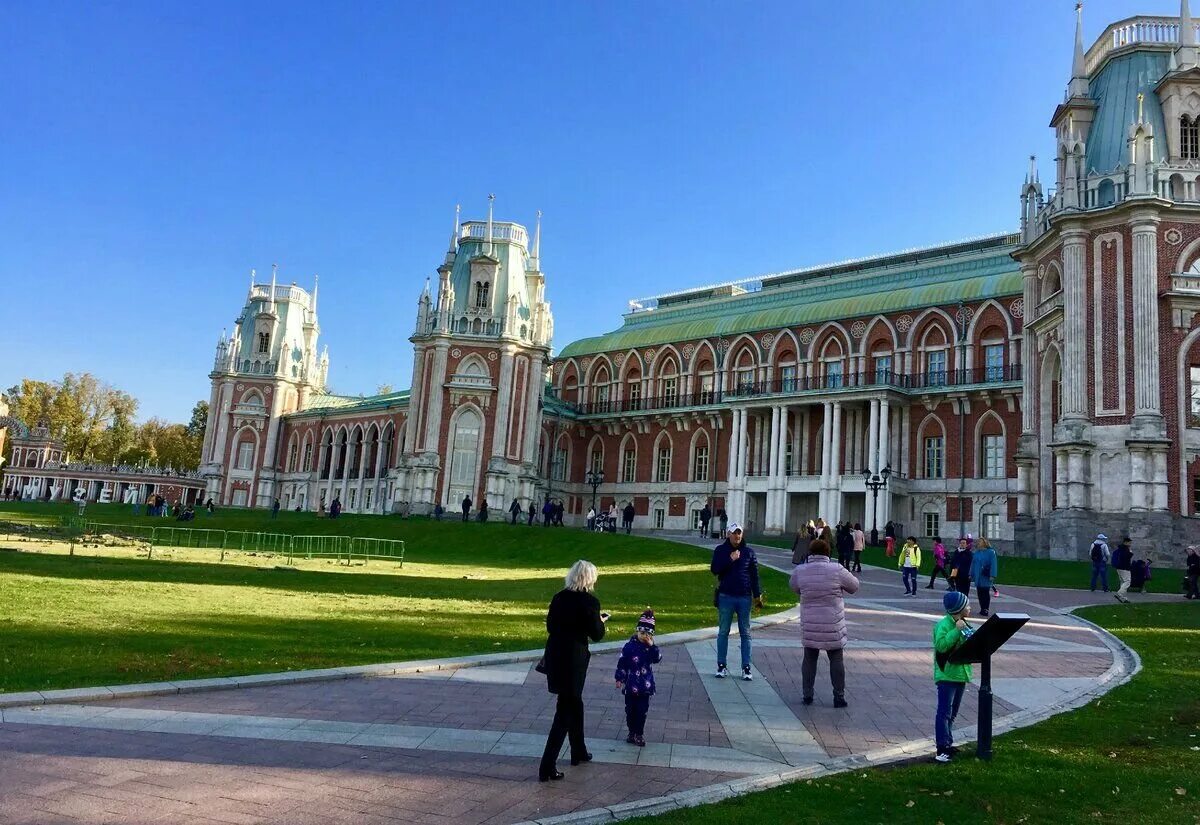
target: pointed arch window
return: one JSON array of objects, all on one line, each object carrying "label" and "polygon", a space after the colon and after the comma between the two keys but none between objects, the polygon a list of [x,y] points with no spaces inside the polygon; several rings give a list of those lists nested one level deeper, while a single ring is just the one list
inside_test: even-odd
[{"label": "pointed arch window", "polygon": [[258,332],[258,353],[263,354],[269,353],[270,334],[266,332]]},{"label": "pointed arch window", "polygon": [[475,307],[481,309],[486,308],[490,306],[490,283],[483,281],[477,281],[475,285],[476,290],[475,303]]},{"label": "pointed arch window", "polygon": [[1185,114],[1180,117],[1180,155],[1182,159],[1189,160],[1200,159],[1200,115],[1193,117]]}]

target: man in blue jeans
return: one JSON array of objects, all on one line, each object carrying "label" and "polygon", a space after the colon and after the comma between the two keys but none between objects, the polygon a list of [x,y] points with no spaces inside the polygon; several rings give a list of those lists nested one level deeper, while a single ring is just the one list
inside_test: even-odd
[{"label": "man in blue jeans", "polygon": [[1109,592],[1107,568],[1111,556],[1107,541],[1107,536],[1101,532],[1097,537],[1090,549],[1090,557],[1092,564],[1092,572],[1090,588],[1093,593],[1096,589],[1098,580],[1102,585],[1104,592]]},{"label": "man in blue jeans", "polygon": [[729,676],[727,666],[728,640],[733,614],[737,614],[741,651],[742,679],[752,681],[750,618],[752,605],[762,607],[762,600],[757,561],[754,550],[744,543],[743,532],[739,524],[733,522],[728,525],[728,535],[725,541],[714,550],[710,570],[719,580],[717,591],[718,625],[717,648],[717,678]]}]

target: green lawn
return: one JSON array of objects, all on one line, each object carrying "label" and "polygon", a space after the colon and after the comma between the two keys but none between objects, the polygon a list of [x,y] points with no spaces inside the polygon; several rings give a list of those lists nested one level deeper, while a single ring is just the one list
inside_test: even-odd
[{"label": "green lawn", "polygon": [[[587,557],[601,568],[597,594],[612,615],[611,638],[623,638],[647,604],[654,606],[663,633],[714,624],[707,558],[695,549],[661,540],[552,528],[348,516],[335,521],[287,512],[275,521],[259,511],[224,511],[198,522],[201,527],[272,530],[301,534],[331,533],[404,539],[407,544],[405,566],[381,561],[346,568],[327,561],[300,563],[300,569],[278,569],[283,559],[230,555],[228,564],[217,563],[218,551],[156,549],[153,561],[132,550],[83,548],[73,557],[57,552],[0,552],[0,692],[241,674],[533,648],[544,642],[544,611],[570,563]],[[0,504],[0,518],[53,519],[69,510],[60,505]],[[127,506],[89,506],[88,516],[100,521],[132,521]],[[768,591],[787,592],[783,575],[764,570]],[[0,533],[0,546],[31,546],[5,540]]]},{"label": "green lawn", "polygon": [[[996,585],[1002,590],[1006,584],[1022,586],[1038,586],[1087,590],[1090,586],[1091,562],[1067,561],[1001,555]],[[1155,566],[1146,592],[1157,593],[1182,594],[1181,583],[1183,568],[1171,569]],[[886,557],[883,547],[868,547],[863,554],[863,563],[896,570],[899,559]],[[925,578],[923,584],[927,584],[933,568],[931,542],[922,541],[922,572]],[[791,548],[792,538],[764,538],[756,539],[756,543],[776,547]],[[1114,569],[1108,571],[1110,589],[1115,590],[1119,584]],[[952,554],[954,547],[948,546],[948,552]]]},{"label": "green lawn", "polygon": [[994,761],[986,764],[965,753],[949,766],[926,760],[890,768],[859,770],[825,779],[800,782],[713,805],[674,812],[661,819],[630,820],[650,825],[668,821],[673,825],[702,825],[737,822],[804,823],[885,823],[889,825],[950,823],[1118,823],[1193,824],[1200,821],[1200,704],[1195,686],[1200,683],[1200,608],[1190,603],[1089,608],[1080,614],[1109,629],[1138,652],[1145,668],[1134,680],[1081,709],[996,739]]}]

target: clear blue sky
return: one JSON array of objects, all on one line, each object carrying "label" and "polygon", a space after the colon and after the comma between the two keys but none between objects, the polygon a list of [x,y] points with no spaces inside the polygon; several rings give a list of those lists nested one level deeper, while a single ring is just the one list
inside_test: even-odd
[{"label": "clear blue sky", "polygon": [[[0,40],[0,303],[0,386],[86,369],[141,399],[141,415],[185,420],[195,400],[208,397],[214,341],[243,305],[250,267],[307,285],[320,272],[322,340],[330,346],[332,388],[353,394],[409,384],[415,303],[424,279],[441,263],[456,202],[470,219],[485,215],[487,193],[496,192],[497,218],[532,224],[536,209],[544,210],[542,264],[556,318],[556,345],[616,327],[630,297],[1014,228],[1028,153],[1050,157],[1053,142],[1046,124],[1068,81],[1074,20],[1072,0],[788,2],[305,3],[5,2]],[[1094,0],[1085,5],[1086,46],[1111,21],[1137,13],[1179,13],[1174,0]]]}]

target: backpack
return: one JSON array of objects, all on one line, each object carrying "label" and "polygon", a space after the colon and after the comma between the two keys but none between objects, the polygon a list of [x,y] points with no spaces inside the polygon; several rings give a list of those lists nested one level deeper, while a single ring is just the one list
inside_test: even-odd
[{"label": "backpack", "polygon": [[1103,562],[1103,552],[1099,542],[1092,544],[1091,553],[1091,560],[1096,563]]}]

